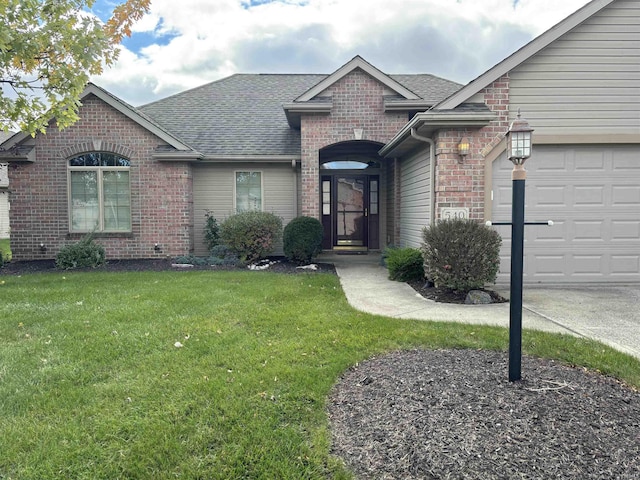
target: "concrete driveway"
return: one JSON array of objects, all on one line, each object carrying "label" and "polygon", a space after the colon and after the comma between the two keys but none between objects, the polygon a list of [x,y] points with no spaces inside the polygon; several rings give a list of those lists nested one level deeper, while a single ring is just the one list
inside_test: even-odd
[{"label": "concrete driveway", "polygon": [[[628,286],[597,285],[591,286],[542,287],[525,285],[523,292],[523,309],[557,324],[577,335],[599,340],[619,350],[640,358],[640,285]],[[508,299],[509,293],[508,286],[500,289],[500,293]]]},{"label": "concrete driveway", "polygon": [[[640,359],[640,285],[628,286],[584,286],[542,287],[525,285],[523,293],[523,328],[568,334],[595,339]],[[509,327],[509,304],[475,305],[460,305],[437,303],[419,296],[408,284],[388,280],[386,268],[380,266],[380,255],[345,256],[324,254],[317,260],[334,264],[349,303],[357,310],[397,318],[456,322]],[[509,297],[509,285],[494,288],[505,297]]]}]

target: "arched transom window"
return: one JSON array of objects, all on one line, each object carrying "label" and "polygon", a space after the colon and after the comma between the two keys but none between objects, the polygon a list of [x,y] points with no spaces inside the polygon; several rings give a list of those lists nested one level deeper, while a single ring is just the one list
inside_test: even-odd
[{"label": "arched transom window", "polygon": [[102,152],[90,152],[71,158],[68,162],[69,202],[70,231],[75,232],[88,232],[92,231],[107,232],[127,232],[131,230],[130,160],[112,153]]}]

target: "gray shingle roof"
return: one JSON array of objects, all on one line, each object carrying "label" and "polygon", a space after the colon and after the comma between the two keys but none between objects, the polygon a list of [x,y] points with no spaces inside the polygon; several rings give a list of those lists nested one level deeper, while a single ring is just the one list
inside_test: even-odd
[{"label": "gray shingle roof", "polygon": [[[291,102],[328,76],[313,74],[237,74],[169,97],[137,108],[143,113],[196,150],[208,156],[267,155],[300,155],[300,132],[289,125],[282,105]],[[428,75],[389,75],[394,79],[433,105],[442,100],[460,88],[459,84]]]},{"label": "gray shingle roof", "polygon": [[392,78],[403,85],[429,103],[434,105],[451,95],[460,89],[462,85],[439,77],[428,74],[406,74],[404,75],[388,75]]}]

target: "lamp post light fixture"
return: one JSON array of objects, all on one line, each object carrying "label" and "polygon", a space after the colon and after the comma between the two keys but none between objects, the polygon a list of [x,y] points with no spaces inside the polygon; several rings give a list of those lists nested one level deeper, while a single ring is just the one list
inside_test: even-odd
[{"label": "lamp post light fixture", "polygon": [[510,295],[509,350],[509,381],[521,380],[522,334],[522,311],[523,275],[525,189],[526,171],[523,164],[531,155],[533,130],[525,119],[521,118],[520,109],[518,115],[506,134],[508,159],[515,165],[512,171],[512,215]]}]

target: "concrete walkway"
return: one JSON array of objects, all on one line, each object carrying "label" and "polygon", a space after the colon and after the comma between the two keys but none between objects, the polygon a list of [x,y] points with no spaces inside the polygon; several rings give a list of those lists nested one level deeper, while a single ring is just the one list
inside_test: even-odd
[{"label": "concrete walkway", "polygon": [[[595,339],[640,359],[640,285],[633,286],[529,287],[525,285],[523,296],[523,328],[566,334]],[[317,261],[334,264],[347,299],[354,308],[364,312],[397,318],[442,321],[454,321],[463,323],[509,327],[509,304],[475,305],[444,304],[425,299],[407,284],[388,280],[388,272],[381,264],[379,254],[355,255],[322,254]],[[503,296],[509,297],[509,285],[494,288]]]}]

